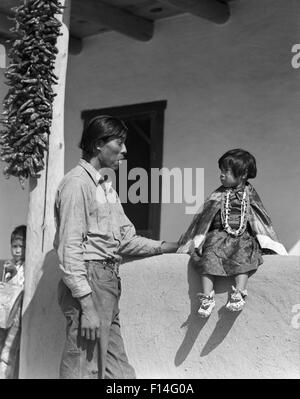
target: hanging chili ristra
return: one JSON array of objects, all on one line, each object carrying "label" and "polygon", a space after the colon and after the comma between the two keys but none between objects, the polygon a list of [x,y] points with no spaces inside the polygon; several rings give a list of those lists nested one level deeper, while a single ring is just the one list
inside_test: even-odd
[{"label": "hanging chili ristra", "polygon": [[57,38],[60,33],[61,22],[57,20],[55,16],[62,13],[63,8],[58,0],[23,0],[23,4],[12,9],[14,13],[15,25],[11,30],[18,36],[15,40],[10,42],[10,49],[8,53],[11,62],[5,72],[6,84],[10,87],[3,103],[3,112],[1,120],[4,129],[0,131],[0,159],[8,164],[3,170],[6,177],[13,175],[18,177],[22,187],[29,176],[38,177],[38,173],[44,168],[44,151],[48,150],[49,137],[52,118],[52,105],[55,95],[51,86],[57,83],[57,78],[54,73],[54,64],[58,50],[56,46]]}]

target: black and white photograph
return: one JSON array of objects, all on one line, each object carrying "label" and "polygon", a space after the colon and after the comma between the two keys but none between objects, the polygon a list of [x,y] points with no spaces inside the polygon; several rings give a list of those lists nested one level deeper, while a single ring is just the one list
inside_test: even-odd
[{"label": "black and white photograph", "polygon": [[300,376],[300,28],[300,0],[0,0],[0,380],[112,380],[101,383],[102,394],[147,397],[158,394],[200,394],[199,384],[204,380],[298,380]]}]

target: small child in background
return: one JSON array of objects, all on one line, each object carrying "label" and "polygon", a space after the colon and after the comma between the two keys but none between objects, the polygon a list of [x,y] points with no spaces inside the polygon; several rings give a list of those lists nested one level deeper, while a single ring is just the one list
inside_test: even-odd
[{"label": "small child in background", "polygon": [[[19,307],[16,313],[12,326],[7,330],[0,329],[0,379],[14,379],[18,378],[19,360],[21,329],[21,301]],[[24,268],[25,258],[26,236],[26,225],[20,225],[14,229],[11,235],[11,247],[12,259],[5,262],[3,266],[3,272],[2,281],[6,282],[9,284],[16,284],[24,288]]]},{"label": "small child in background", "polygon": [[12,260],[7,260],[4,264],[4,281],[19,285],[24,286],[24,266],[25,256],[26,234],[26,225],[21,225],[16,227],[13,231],[11,235],[11,248]]},{"label": "small child in background", "polygon": [[280,243],[272,226],[271,220],[253,186],[247,181],[251,178],[255,178],[257,173],[256,161],[253,155],[243,149],[234,149],[225,153],[219,160],[221,186],[213,192],[196,215],[185,234],[181,237],[177,252],[192,254],[196,268],[201,276],[202,292],[198,294],[200,302],[200,307],[198,312],[201,317],[209,317],[215,305],[214,292],[215,276],[232,276],[234,283],[226,308],[230,311],[242,311],[247,293],[246,287],[249,276],[254,273],[263,261],[262,255],[264,251],[268,253],[277,253],[283,255],[287,254],[284,246]]}]

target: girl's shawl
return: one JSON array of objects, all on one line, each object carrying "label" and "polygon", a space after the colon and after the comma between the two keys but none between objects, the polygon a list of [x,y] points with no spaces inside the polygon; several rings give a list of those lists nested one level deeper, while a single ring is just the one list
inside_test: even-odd
[{"label": "girl's shawl", "polygon": [[[181,237],[179,241],[179,247],[176,253],[187,253],[191,254],[196,247],[201,253],[201,248],[204,242],[206,235],[215,216],[220,209],[222,193],[227,189],[221,186],[216,190],[207,198],[202,206],[195,215],[190,225],[185,233]],[[287,255],[287,252],[285,248],[279,241],[273,228],[271,220],[264,207],[261,200],[253,186],[247,182],[246,187],[249,193],[250,204],[249,211],[249,217],[248,221],[252,230],[262,249],[270,250],[280,255]]]}]

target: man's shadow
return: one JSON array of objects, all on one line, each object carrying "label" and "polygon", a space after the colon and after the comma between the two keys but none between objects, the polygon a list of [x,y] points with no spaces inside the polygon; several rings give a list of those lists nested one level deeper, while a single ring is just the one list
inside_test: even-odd
[{"label": "man's shadow", "polygon": [[[181,325],[181,329],[187,327],[186,334],[175,356],[174,365],[178,366],[182,364],[190,353],[195,342],[202,329],[204,328],[209,319],[210,318],[201,318],[197,312],[200,304],[197,294],[202,291],[200,276],[197,272],[193,261],[191,258],[188,264],[187,274],[189,289],[188,293],[190,300],[190,314],[185,322]],[[211,335],[202,350],[200,356],[202,357],[207,355],[222,343],[232,327],[235,321],[241,312],[231,312],[225,309],[225,303],[224,306],[218,310],[218,320],[214,329]],[[214,289],[216,294],[228,292],[228,300],[232,283],[232,279],[227,277],[217,277],[215,280],[215,284]]]},{"label": "man's shadow", "polygon": [[[23,316],[24,326],[26,329],[23,333],[24,340],[23,345],[21,339],[22,371],[22,378],[58,378],[58,372],[61,353],[63,348],[65,329],[65,322],[61,311],[58,305],[57,290],[58,283],[61,277],[58,264],[58,259],[55,249],[48,252],[45,256],[43,264],[39,272],[41,276],[35,289],[33,295],[25,310],[23,307]],[[30,265],[25,266],[30,268]]]}]

